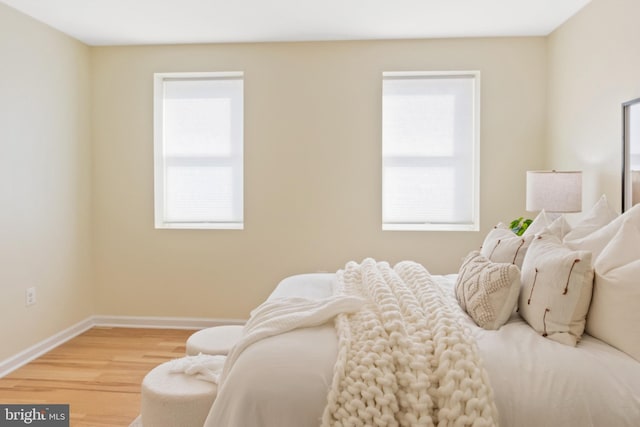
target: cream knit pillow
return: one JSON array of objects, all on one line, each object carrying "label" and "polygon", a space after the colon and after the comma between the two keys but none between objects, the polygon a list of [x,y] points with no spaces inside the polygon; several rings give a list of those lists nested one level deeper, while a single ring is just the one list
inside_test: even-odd
[{"label": "cream knit pillow", "polygon": [[477,251],[473,251],[465,259],[459,271],[455,287],[456,295],[461,307],[467,312],[478,325],[485,329],[497,329],[507,321],[515,308],[521,285],[519,267],[509,263],[493,263]]},{"label": "cream knit pillow", "polygon": [[519,300],[519,314],[539,333],[553,340],[573,346],[580,340],[585,326],[585,319],[591,299],[594,272],[591,263],[591,253],[587,251],[573,251],[563,246],[559,238],[547,231],[536,236],[529,248],[522,269],[522,287]]}]

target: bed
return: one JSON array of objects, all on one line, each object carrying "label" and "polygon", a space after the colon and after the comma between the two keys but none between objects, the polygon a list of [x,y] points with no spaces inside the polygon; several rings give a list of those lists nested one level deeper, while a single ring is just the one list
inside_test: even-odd
[{"label": "bed", "polygon": [[[501,225],[488,234],[480,251],[470,253],[456,274],[430,276],[428,283],[452,303],[450,313],[472,342],[491,390],[494,419],[487,422],[449,422],[436,419],[385,423],[379,425],[497,425],[509,427],[569,426],[640,426],[640,312],[637,308],[640,303],[640,244],[640,205],[623,215],[614,215],[602,200],[578,223],[570,227],[563,218],[551,221],[542,212],[530,227],[529,234],[515,238]],[[264,336],[241,349],[227,364],[205,427],[233,426],[296,427],[327,425],[374,425],[368,422],[325,422],[342,352],[339,337],[339,316],[319,323]],[[333,274],[305,274],[288,277],[277,285],[265,304],[291,300],[324,301],[344,287],[344,271]],[[476,297],[497,277],[509,286],[493,292],[501,297],[489,322],[484,316],[487,305],[496,301]]]}]

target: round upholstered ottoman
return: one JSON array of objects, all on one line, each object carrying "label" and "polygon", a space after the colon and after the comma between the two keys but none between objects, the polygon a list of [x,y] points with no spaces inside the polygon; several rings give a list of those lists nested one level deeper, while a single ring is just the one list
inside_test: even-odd
[{"label": "round upholstered ottoman", "polygon": [[147,374],[142,382],[141,403],[141,419],[143,427],[202,427],[217,394],[217,385],[211,382],[201,380],[192,375],[176,372],[171,372],[173,362],[166,362],[156,367]]},{"label": "round upholstered ottoman", "polygon": [[224,325],[207,328],[196,332],[189,337],[186,343],[186,354],[192,356],[200,354],[215,355],[227,355],[229,351],[242,336],[243,325]]}]

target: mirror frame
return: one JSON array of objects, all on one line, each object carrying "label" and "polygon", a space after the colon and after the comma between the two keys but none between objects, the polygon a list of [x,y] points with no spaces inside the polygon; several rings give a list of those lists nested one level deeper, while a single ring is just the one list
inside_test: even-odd
[{"label": "mirror frame", "polygon": [[[630,156],[630,145],[632,137],[629,127],[630,120],[629,119],[631,110],[633,106],[640,104],[640,98],[638,98],[622,103],[622,123],[623,127],[622,132],[622,140],[623,144],[622,157],[622,212],[624,212],[632,207],[632,201],[631,192],[632,188],[631,183]],[[633,138],[638,139],[640,135],[633,135]],[[640,114],[640,110],[639,108],[638,114]]]}]

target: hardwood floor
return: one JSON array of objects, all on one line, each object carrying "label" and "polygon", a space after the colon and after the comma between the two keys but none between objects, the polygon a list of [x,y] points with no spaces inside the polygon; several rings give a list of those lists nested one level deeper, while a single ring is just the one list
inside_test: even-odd
[{"label": "hardwood floor", "polygon": [[103,427],[128,426],[140,412],[140,384],[147,372],[165,361],[184,356],[186,339],[195,331],[188,330],[121,328],[95,327],[67,342],[10,374],[0,379],[0,403],[7,404],[17,403],[32,404],[61,403],[70,405],[70,427]]}]

